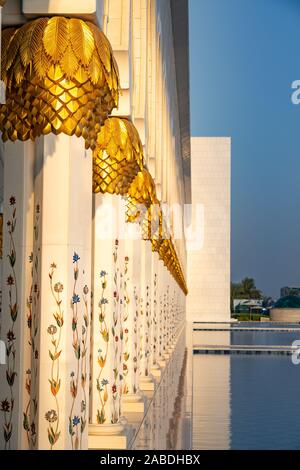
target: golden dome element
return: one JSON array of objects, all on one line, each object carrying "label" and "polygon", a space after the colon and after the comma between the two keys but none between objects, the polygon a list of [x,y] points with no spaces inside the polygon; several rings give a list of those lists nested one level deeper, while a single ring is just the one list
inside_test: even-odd
[{"label": "golden dome element", "polygon": [[[150,240],[151,242],[155,239],[161,238],[161,231],[160,229],[161,225],[162,213],[160,205],[157,201],[156,203],[151,204],[149,208],[145,208],[145,211],[141,213],[142,217],[139,219],[141,227],[141,232],[143,240]],[[129,211],[129,204],[127,207]]]},{"label": "golden dome element", "polygon": [[127,206],[127,220],[131,222],[139,221],[141,226],[143,239],[147,240],[151,240],[152,246],[152,250],[158,252],[160,258],[164,264],[185,294],[188,292],[184,276],[176,251],[175,247],[168,230],[161,207],[156,195],[155,184],[148,170],[144,168],[143,172],[139,172],[131,185],[127,195],[128,199]]},{"label": "golden dome element", "polygon": [[96,146],[93,153],[93,193],[99,193],[97,192],[125,195],[129,189],[132,182],[138,173],[143,167],[143,148],[137,131],[135,127],[128,119],[115,117],[111,117],[106,119],[98,134]]},{"label": "golden dome element", "polygon": [[157,251],[161,260],[162,260],[164,264],[185,294],[189,293],[188,292],[183,272],[179,261],[173,241],[171,238],[164,238],[160,240],[152,240],[152,247],[153,251]]},{"label": "golden dome element", "polygon": [[97,134],[107,116],[118,103],[119,81],[117,64],[114,59],[111,47],[105,35],[93,24],[76,18],[53,17],[51,18],[40,18],[27,23],[18,29],[9,28],[2,31],[2,64],[1,77],[6,86],[6,103],[0,106],[0,128],[3,140],[26,140],[50,133],[83,136],[86,141],[86,147],[94,147]]},{"label": "golden dome element", "polygon": [[151,240],[153,234],[157,229],[154,225],[155,221],[152,217],[155,211],[155,206],[159,204],[156,194],[155,184],[152,177],[147,169],[145,168],[137,174],[130,187],[127,194],[126,217],[127,222],[140,222],[143,240]]},{"label": "golden dome element", "polygon": [[145,167],[142,171],[138,172],[129,189],[127,194],[126,217],[127,222],[141,222],[143,238],[147,239],[151,238],[152,211],[150,206],[160,204],[156,196],[156,190],[154,181],[148,170]]}]

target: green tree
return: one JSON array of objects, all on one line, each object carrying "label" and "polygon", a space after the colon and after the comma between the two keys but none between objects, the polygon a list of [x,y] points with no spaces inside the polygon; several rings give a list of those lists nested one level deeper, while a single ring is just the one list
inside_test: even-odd
[{"label": "green tree", "polygon": [[241,282],[242,287],[242,291],[245,295],[244,299],[245,298],[252,299],[260,299],[263,297],[261,291],[256,288],[255,282],[253,278],[251,278],[245,277]]}]

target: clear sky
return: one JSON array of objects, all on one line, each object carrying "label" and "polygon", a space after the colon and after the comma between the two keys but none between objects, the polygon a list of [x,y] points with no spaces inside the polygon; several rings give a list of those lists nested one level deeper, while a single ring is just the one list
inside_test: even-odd
[{"label": "clear sky", "polygon": [[300,0],[190,0],[190,66],[191,88],[191,134],[202,136],[232,136],[232,280],[236,281],[245,276],[254,277],[258,287],[268,294],[278,298],[280,287],[287,285],[300,285],[300,107],[291,103],[291,83],[300,78]]}]

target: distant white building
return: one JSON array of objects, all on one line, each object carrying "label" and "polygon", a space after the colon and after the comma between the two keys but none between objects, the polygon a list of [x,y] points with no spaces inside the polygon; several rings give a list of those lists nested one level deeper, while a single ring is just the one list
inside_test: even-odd
[{"label": "distant white building", "polygon": [[227,137],[192,137],[191,142],[191,182],[193,211],[192,224],[194,228],[200,223],[201,241],[197,249],[188,252],[188,278],[189,294],[187,298],[187,318],[191,321],[202,321],[206,322],[213,321],[221,322],[230,320],[230,206],[231,156],[231,139]]}]

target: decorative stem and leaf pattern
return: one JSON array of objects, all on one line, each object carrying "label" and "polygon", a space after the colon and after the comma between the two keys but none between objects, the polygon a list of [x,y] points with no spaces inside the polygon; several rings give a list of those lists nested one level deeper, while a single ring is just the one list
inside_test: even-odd
[{"label": "decorative stem and leaf pattern", "polygon": [[119,386],[119,379],[122,383],[122,375],[119,369],[120,364],[119,343],[118,329],[120,328],[120,336],[123,336],[121,321],[120,308],[120,304],[122,304],[122,299],[120,299],[120,284],[122,287],[122,275],[120,272],[118,265],[118,253],[119,241],[115,240],[113,256],[114,270],[114,284],[113,305],[112,320],[113,318],[111,333],[112,331],[113,353],[113,369],[112,398],[111,421],[112,425],[118,423],[120,416],[120,400],[121,390]]},{"label": "decorative stem and leaf pattern", "polygon": [[150,295],[150,288],[148,284],[146,287],[146,295],[145,316],[145,346],[144,344],[145,349],[144,353],[145,355],[145,368],[144,372],[145,376],[148,376],[150,371],[149,372],[150,352],[150,336],[151,320],[151,316]]},{"label": "decorative stem and leaf pattern", "polygon": [[166,346],[169,346],[169,340],[170,332],[169,327],[170,329],[170,324],[169,319],[170,313],[169,306],[170,308],[169,301],[169,296],[170,298],[169,291],[169,285],[167,285],[166,292],[166,297],[165,320],[165,330],[166,334],[165,343]]},{"label": "decorative stem and leaf pattern", "polygon": [[73,275],[74,279],[73,284],[73,289],[71,301],[72,319],[72,345],[76,363],[75,367],[76,371],[72,371],[70,375],[70,391],[72,399],[71,404],[71,408],[69,416],[69,432],[71,439],[72,450],[77,450],[79,445],[79,431],[78,427],[80,423],[80,419],[77,415],[73,415],[74,408],[78,392],[79,378],[80,369],[81,347],[78,329],[78,305],[80,301],[80,298],[76,291],[79,272],[78,264],[79,258],[78,254],[74,252],[73,261],[74,266],[73,271]]},{"label": "decorative stem and leaf pattern", "polygon": [[[139,364],[142,364],[145,348],[145,343],[143,326],[144,318],[144,301],[142,297],[141,297],[137,300],[139,300],[139,314],[138,312],[139,318],[138,324],[139,336]],[[144,370],[140,372],[144,373]]]},{"label": "decorative stem and leaf pattern", "polygon": [[[88,296],[89,290],[85,284],[82,292],[83,306],[83,310],[81,328],[80,334],[79,315],[81,299],[77,291],[77,286],[80,272],[79,267],[79,263],[80,257],[78,253],[74,252],[73,257],[73,288],[71,301],[72,321],[72,346],[75,357],[75,366],[70,375],[70,379],[71,407],[69,415],[69,433],[71,440],[71,445],[73,450],[77,450],[82,448],[82,441],[87,422],[86,412],[87,404],[87,396],[86,392],[87,380],[87,351],[88,330],[90,321],[89,318]],[[82,398],[80,404],[80,416],[74,412],[79,393],[79,386],[81,387],[82,393]]]},{"label": "decorative stem and leaf pattern", "polygon": [[138,340],[138,325],[139,313],[140,303],[139,298],[137,294],[137,289],[135,285],[134,288],[135,311],[133,321],[133,329],[134,335],[133,339],[134,343],[134,353],[132,363],[133,361],[133,393],[137,393],[138,389],[138,361],[139,357]]},{"label": "decorative stem and leaf pattern", "polygon": [[175,293],[173,290],[173,294],[171,300],[170,313],[171,311],[170,318],[170,343],[172,343],[174,336],[175,315],[175,300],[174,295],[175,297]]},{"label": "decorative stem and leaf pattern", "polygon": [[154,273],[153,282],[153,333],[153,364],[155,365],[157,362],[157,344],[158,340],[157,335],[158,334],[157,330],[158,326],[157,321],[157,306],[158,308],[157,301],[157,273]]},{"label": "decorative stem and leaf pattern", "polygon": [[48,424],[47,432],[51,450],[52,450],[59,439],[61,433],[60,426],[60,409],[58,397],[61,385],[60,368],[61,342],[62,328],[64,324],[64,316],[61,304],[62,304],[61,295],[64,289],[63,283],[59,282],[54,283],[54,277],[57,266],[54,262],[50,267],[49,276],[51,293],[55,304],[55,312],[52,314],[56,324],[50,324],[47,331],[51,339],[51,349],[49,349],[49,355],[52,362],[51,369],[51,375],[49,381],[51,394],[54,398],[54,407],[45,414],[45,419],[47,420]]},{"label": "decorative stem and leaf pattern", "polygon": [[82,347],[81,370],[81,386],[82,390],[81,411],[81,416],[80,445],[80,449],[82,449],[82,441],[84,433],[87,423],[87,398],[88,376],[88,346],[89,336],[88,331],[90,324],[89,311],[90,297],[88,297],[89,290],[86,284],[83,289],[83,295],[84,311],[83,315],[82,336]]},{"label": "decorative stem and leaf pattern", "polygon": [[166,299],[167,297],[166,293],[164,293],[163,300],[163,332],[162,345],[162,349],[163,353],[166,353],[166,345],[167,335],[166,331],[167,319],[167,303]]},{"label": "decorative stem and leaf pattern", "polygon": [[125,257],[124,274],[124,310],[123,321],[124,335],[123,342],[124,346],[122,367],[123,371],[123,381],[122,394],[128,394],[129,390],[128,383],[128,371],[129,373],[128,362],[130,357],[129,346],[129,334],[128,323],[130,307],[130,299],[128,291],[128,286],[129,278],[128,271],[129,257],[127,256]]},{"label": "decorative stem and leaf pattern", "polygon": [[158,356],[160,360],[162,360],[163,348],[163,294],[160,294],[160,299],[159,318],[159,334],[158,339],[159,347]]},{"label": "decorative stem and leaf pattern", "polygon": [[37,424],[36,422],[38,406],[38,365],[39,361],[38,340],[39,327],[40,323],[39,308],[40,289],[39,282],[39,272],[40,258],[39,235],[40,207],[38,203],[35,208],[34,241],[34,250],[28,259],[31,264],[31,276],[32,280],[29,295],[27,299],[27,325],[29,332],[29,345],[31,353],[31,368],[26,371],[25,388],[28,396],[26,406],[23,415],[23,427],[26,433],[28,445],[30,449],[35,449],[37,442]]},{"label": "decorative stem and leaf pattern", "polygon": [[6,334],[6,380],[10,395],[2,399],[0,408],[4,415],[3,432],[6,451],[10,449],[11,438],[13,433],[13,417],[15,398],[15,392],[14,387],[17,375],[16,364],[17,345],[16,330],[15,325],[17,320],[19,311],[18,298],[18,290],[16,272],[16,266],[17,256],[15,242],[15,233],[17,221],[16,200],[15,196],[11,196],[9,202],[11,209],[11,215],[7,223],[7,229],[9,241],[9,246],[7,255],[9,267],[9,274],[6,281],[8,287],[9,313],[11,321],[11,325]]},{"label": "decorative stem and leaf pattern", "polygon": [[107,280],[107,272],[103,270],[100,272],[101,286],[101,295],[99,303],[99,322],[100,334],[102,338],[104,346],[104,349],[98,348],[98,359],[99,371],[98,375],[96,379],[96,387],[98,392],[99,400],[99,407],[97,410],[97,424],[104,424],[106,420],[106,405],[108,398],[108,387],[109,383],[108,379],[103,377],[104,369],[106,364],[108,353],[108,347],[110,336],[106,320],[106,307],[108,303],[108,299],[106,298]]}]

